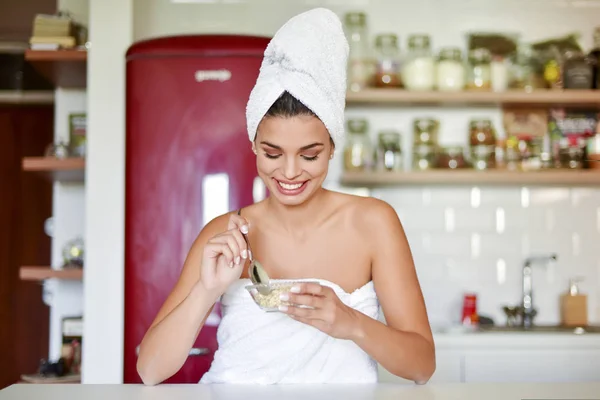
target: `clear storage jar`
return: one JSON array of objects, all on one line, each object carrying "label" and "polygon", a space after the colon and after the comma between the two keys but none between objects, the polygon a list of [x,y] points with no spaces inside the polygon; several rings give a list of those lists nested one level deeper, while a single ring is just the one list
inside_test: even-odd
[{"label": "clear storage jar", "polygon": [[347,121],[348,135],[344,149],[344,169],[349,172],[356,171],[363,171],[370,168],[372,160],[372,147],[368,131],[369,126],[366,119],[351,119]]},{"label": "clear storage jar", "polygon": [[378,170],[383,171],[398,171],[403,169],[403,161],[401,147],[401,134],[394,130],[385,130],[378,133],[378,144],[376,154],[376,165]]},{"label": "clear storage jar", "polygon": [[369,44],[369,35],[366,14],[362,12],[351,12],[345,14],[344,23],[345,32],[349,45],[349,53],[347,71],[347,82],[348,90],[353,91],[359,91],[371,85],[374,72],[374,68],[372,56]]},{"label": "clear storage jar", "polygon": [[376,60],[377,58],[376,71],[374,85],[378,87],[396,87],[400,86],[399,66],[400,58],[398,42],[398,37],[394,34],[381,34],[376,37]]},{"label": "clear storage jar", "polygon": [[478,48],[470,51],[469,56],[469,63],[466,88],[470,90],[491,90],[491,54],[489,50],[485,48]]},{"label": "clear storage jar", "polygon": [[439,55],[436,70],[436,86],[439,91],[460,91],[464,89],[465,81],[465,67],[463,62],[461,50],[459,48],[451,47],[441,48]]},{"label": "clear storage jar", "polygon": [[420,91],[426,91],[433,90],[435,85],[435,67],[436,63],[430,47],[430,35],[420,34],[409,36],[408,45],[408,53],[402,69],[402,78],[404,86],[407,90]]}]

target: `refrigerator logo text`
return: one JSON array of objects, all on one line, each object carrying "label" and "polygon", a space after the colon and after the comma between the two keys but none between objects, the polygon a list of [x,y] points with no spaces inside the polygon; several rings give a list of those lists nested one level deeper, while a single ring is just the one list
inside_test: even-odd
[{"label": "refrigerator logo text", "polygon": [[206,81],[215,80],[221,82],[228,81],[231,77],[231,71],[224,69],[220,70],[202,70],[196,71],[195,76],[195,80],[198,82],[202,82]]}]

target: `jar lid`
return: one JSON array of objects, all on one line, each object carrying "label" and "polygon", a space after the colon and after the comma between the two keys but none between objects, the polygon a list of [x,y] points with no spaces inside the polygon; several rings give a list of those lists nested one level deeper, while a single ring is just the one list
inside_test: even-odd
[{"label": "jar lid", "polygon": [[420,130],[425,130],[432,127],[436,127],[438,124],[438,120],[433,118],[418,118],[414,120],[414,128]]},{"label": "jar lid", "polygon": [[430,36],[427,34],[413,34],[409,36],[408,41],[408,45],[410,49],[428,49],[430,46]]},{"label": "jar lid", "polygon": [[366,14],[363,12],[350,12],[345,14],[345,21],[346,25],[351,26],[365,26],[366,24]]},{"label": "jar lid", "polygon": [[439,54],[439,59],[442,60],[461,60],[462,58],[462,52],[460,48],[456,47],[444,47],[440,49]]},{"label": "jar lid", "polygon": [[399,143],[401,138],[401,137],[400,133],[394,130],[382,130],[378,133],[378,137],[379,141],[390,142],[394,142]]},{"label": "jar lid", "polygon": [[392,33],[387,33],[389,34],[380,34],[376,36],[376,47],[398,47],[398,37],[397,35]]},{"label": "jar lid", "polygon": [[368,129],[368,122],[366,119],[362,118],[357,118],[353,119],[349,119],[347,122],[348,131],[353,134],[366,134]]},{"label": "jar lid", "polygon": [[487,63],[491,61],[491,51],[486,48],[474,48],[476,49],[472,49],[469,53],[469,58],[474,61],[477,62],[483,62]]}]

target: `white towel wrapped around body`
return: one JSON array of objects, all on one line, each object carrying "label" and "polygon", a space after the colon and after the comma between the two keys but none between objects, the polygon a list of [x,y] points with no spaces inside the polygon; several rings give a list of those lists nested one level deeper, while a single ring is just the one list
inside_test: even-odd
[{"label": "white towel wrapped around body", "polygon": [[[265,312],[256,305],[245,287],[251,282],[246,279],[240,279],[231,286],[221,299],[222,317],[217,336],[219,346],[210,369],[201,379],[199,383],[272,384],[318,383],[377,383],[377,363],[366,353],[352,341],[334,338],[309,325],[294,320],[287,315],[279,312]],[[337,285],[328,281],[316,279],[321,284],[333,288],[343,303],[376,320],[379,315],[379,304],[372,281],[351,293],[347,293]]]},{"label": "white towel wrapped around body", "polygon": [[250,141],[254,141],[260,122],[273,103],[286,91],[292,95],[315,113],[324,124],[334,142],[338,145],[344,134],[344,116],[346,89],[347,62],[349,51],[349,46],[344,33],[341,21],[333,11],[323,8],[316,8],[295,16],[286,22],[276,33],[266,48],[257,81],[250,95],[246,110],[247,126]]}]

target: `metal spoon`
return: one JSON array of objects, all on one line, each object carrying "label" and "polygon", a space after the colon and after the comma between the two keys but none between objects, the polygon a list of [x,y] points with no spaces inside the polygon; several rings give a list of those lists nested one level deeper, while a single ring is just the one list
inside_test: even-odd
[{"label": "metal spoon", "polygon": [[250,248],[249,240],[245,234],[242,234],[246,242],[249,258],[251,262],[248,268],[248,274],[251,281],[254,285],[257,285],[257,290],[263,295],[267,295],[271,292],[271,288],[269,286],[270,279],[268,275],[262,266],[258,261],[253,258],[253,253]]}]

